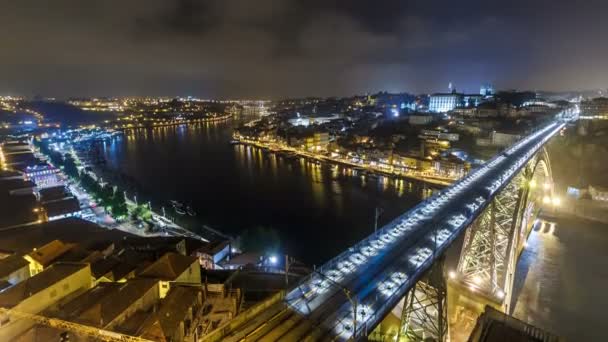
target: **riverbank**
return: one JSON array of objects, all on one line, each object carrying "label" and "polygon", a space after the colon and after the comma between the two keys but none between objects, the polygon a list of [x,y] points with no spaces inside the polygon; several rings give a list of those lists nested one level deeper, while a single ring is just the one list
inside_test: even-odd
[{"label": "riverbank", "polygon": [[429,175],[422,172],[415,171],[403,172],[384,170],[381,168],[373,166],[369,164],[363,164],[355,163],[345,159],[316,154],[277,144],[272,145],[263,143],[258,141],[254,141],[242,138],[234,138],[234,142],[259,148],[275,153],[291,153],[308,159],[365,170],[365,171],[379,175],[391,177],[396,177],[423,182],[437,186],[447,187],[457,180],[456,178],[442,177],[434,175]]},{"label": "riverbank", "polygon": [[227,114],[221,116],[204,118],[192,119],[183,119],[167,121],[163,121],[159,119],[155,119],[155,121],[146,121],[142,123],[136,122],[138,123],[119,124],[121,125],[113,124],[115,125],[109,124],[104,127],[109,128],[121,130],[127,130],[145,128],[155,128],[185,125],[205,123],[217,123],[229,121],[233,118],[233,114]]},{"label": "riverbank", "polygon": [[562,202],[562,203],[559,207],[552,210],[548,210],[545,212],[547,216],[563,217],[573,219],[575,218],[593,221],[600,223],[608,224],[608,203],[600,201],[596,201],[589,199],[575,199],[566,197]]},{"label": "riverbank", "polygon": [[[169,236],[179,236],[191,238],[205,242],[210,241],[176,224],[162,215],[153,211],[149,204],[146,214],[146,220],[143,216],[135,218],[130,218],[136,208],[140,207],[137,202],[129,201],[124,194],[123,190],[113,184],[103,182],[99,173],[86,171],[87,165],[81,165],[82,170],[78,171],[72,158],[72,173],[66,172],[68,165],[63,165],[64,161],[61,161],[60,165],[54,165],[59,171],[61,178],[65,180],[65,185],[78,200],[82,210],[91,210],[95,215],[89,219],[91,221],[104,227],[112,229],[118,229],[136,235],[146,237]],[[124,196],[124,201],[127,207],[126,214],[126,218],[123,216],[116,217],[103,206],[98,205],[100,194],[95,195],[85,188],[83,179],[91,174],[95,177],[89,177],[91,181],[98,184],[99,192],[106,186],[113,188],[114,196]],[[65,160],[66,156],[75,156],[77,161],[78,158],[71,149],[73,145],[64,145],[61,150],[55,150],[63,156],[60,160]],[[43,153],[42,148],[38,149],[31,147],[33,153],[48,158],[47,162],[52,165],[50,156]],[[151,225],[154,229],[147,231],[141,228],[141,221]]]}]

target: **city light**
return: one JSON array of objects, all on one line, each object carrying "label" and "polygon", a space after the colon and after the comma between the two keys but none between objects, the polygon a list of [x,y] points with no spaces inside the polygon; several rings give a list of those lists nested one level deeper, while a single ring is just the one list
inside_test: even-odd
[{"label": "city light", "polygon": [[269,262],[274,265],[277,264],[278,260],[277,256],[273,255],[272,254],[269,258]]},{"label": "city light", "polygon": [[455,279],[457,275],[455,271],[454,270],[450,270],[448,273],[449,278],[451,279]]}]

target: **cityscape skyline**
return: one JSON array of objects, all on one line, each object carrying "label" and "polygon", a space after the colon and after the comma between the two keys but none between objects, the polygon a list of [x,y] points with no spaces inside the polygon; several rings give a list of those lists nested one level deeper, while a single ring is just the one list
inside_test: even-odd
[{"label": "cityscape skyline", "polygon": [[94,5],[65,0],[49,8],[40,8],[27,2],[1,4],[0,17],[6,28],[0,35],[5,53],[0,56],[0,93],[30,96],[39,94],[55,97],[81,96],[192,95],[209,98],[279,98],[303,96],[340,96],[380,91],[426,93],[445,89],[450,81],[459,90],[473,91],[482,83],[490,82],[504,89],[563,91],[605,88],[608,77],[605,47],[598,43],[607,27],[601,16],[608,5],[595,0],[575,7],[564,1],[518,1],[500,5],[474,0],[456,4],[441,1],[425,4],[391,1],[368,3],[357,0],[346,5],[332,1],[265,1],[252,3],[240,1],[213,3],[184,0],[176,2],[152,1],[125,4],[109,1]]},{"label": "cityscape skyline", "polygon": [[0,1],[0,315],[0,342],[75,341],[164,342],[373,341],[501,342],[505,340],[538,341],[607,341],[603,320],[608,303],[608,279],[601,270],[608,262],[608,91],[607,0],[418,1],[412,0],[156,0],[52,1]]}]

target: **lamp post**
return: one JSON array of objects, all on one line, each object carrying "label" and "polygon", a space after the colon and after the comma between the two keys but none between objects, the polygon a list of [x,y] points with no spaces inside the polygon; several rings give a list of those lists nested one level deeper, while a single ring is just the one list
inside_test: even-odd
[{"label": "lamp post", "polygon": [[358,303],[356,297],[352,297],[352,292],[347,288],[341,285],[317,270],[312,271],[318,274],[322,277],[328,280],[329,282],[338,287],[342,290],[353,308],[353,341],[356,337],[357,329],[357,307]]}]

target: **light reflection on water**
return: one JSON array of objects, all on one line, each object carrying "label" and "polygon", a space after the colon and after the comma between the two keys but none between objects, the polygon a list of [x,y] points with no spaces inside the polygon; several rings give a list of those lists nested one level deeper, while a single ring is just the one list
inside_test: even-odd
[{"label": "light reflection on water", "polygon": [[138,198],[149,198],[153,204],[168,206],[168,200],[175,199],[191,205],[198,215],[195,220],[169,213],[193,227],[203,223],[235,235],[244,230],[260,224],[279,230],[285,249],[305,261],[318,263],[329,258],[373,230],[374,207],[379,206],[385,209],[379,223],[389,221],[430,194],[420,183],[361,173],[348,167],[317,163],[303,158],[271,153],[255,147],[229,144],[233,127],[230,123],[204,123],[187,126],[168,126],[151,129],[134,129],[125,132],[124,138],[105,145],[104,150],[109,167],[135,179]]}]

